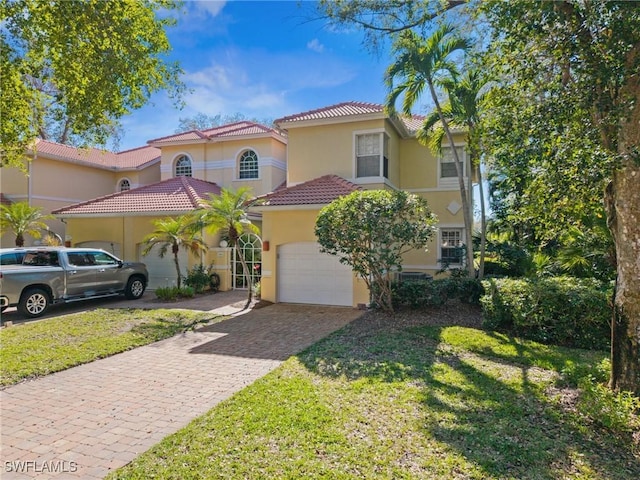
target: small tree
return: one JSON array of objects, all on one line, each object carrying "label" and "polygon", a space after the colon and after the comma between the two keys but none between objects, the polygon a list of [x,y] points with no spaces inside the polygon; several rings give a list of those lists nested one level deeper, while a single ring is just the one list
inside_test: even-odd
[{"label": "small tree", "polygon": [[[210,200],[204,202],[204,208],[198,212],[200,224],[211,233],[220,232],[228,238],[230,247],[237,247],[239,237],[244,233],[259,233],[258,227],[252,224],[247,217],[247,211],[250,205],[251,191],[248,187],[242,187],[235,191],[223,188],[220,195],[211,195]],[[248,308],[252,300],[252,287],[250,274],[242,248],[237,248],[237,253],[241,263],[248,287],[248,298],[244,308]]]},{"label": "small tree", "polygon": [[198,229],[192,217],[186,215],[175,218],[170,217],[153,221],[155,230],[143,238],[144,247],[143,255],[147,255],[155,245],[160,245],[159,255],[163,259],[170,247],[173,254],[175,266],[177,274],[177,285],[180,289],[182,276],[179,263],[178,254],[181,248],[184,248],[191,253],[196,255],[201,252],[206,251],[207,247],[203,240],[198,235]]},{"label": "small tree", "polygon": [[365,282],[371,293],[373,302],[386,312],[393,312],[391,293],[391,272],[402,270],[402,255],[412,249],[424,249],[435,231],[436,217],[431,211],[425,199],[403,191],[369,190],[371,191],[357,191],[336,200],[321,210],[316,221],[315,233],[321,246],[321,251],[338,256],[341,263],[349,265]]},{"label": "small tree", "polygon": [[4,234],[10,231],[15,234],[15,244],[18,248],[24,246],[24,235],[27,234],[37,239],[41,238],[42,235],[41,230],[48,230],[48,227],[44,220],[55,218],[51,215],[43,214],[41,207],[32,207],[26,202],[18,202],[7,205],[0,205],[0,234]]}]

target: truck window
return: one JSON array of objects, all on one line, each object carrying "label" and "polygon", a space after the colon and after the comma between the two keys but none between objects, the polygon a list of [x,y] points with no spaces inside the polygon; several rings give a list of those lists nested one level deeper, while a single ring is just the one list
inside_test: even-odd
[{"label": "truck window", "polygon": [[58,256],[58,252],[29,252],[26,253],[22,263],[23,265],[34,266],[59,266]]}]

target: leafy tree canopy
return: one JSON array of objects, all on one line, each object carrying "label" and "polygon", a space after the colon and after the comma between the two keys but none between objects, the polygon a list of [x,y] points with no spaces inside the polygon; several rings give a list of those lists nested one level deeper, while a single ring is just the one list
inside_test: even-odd
[{"label": "leafy tree canopy", "polygon": [[244,121],[248,121],[267,126],[273,125],[273,119],[269,118],[260,119],[253,117],[248,117],[239,112],[231,115],[224,115],[220,114],[214,115],[210,115],[200,112],[190,117],[179,117],[179,125],[175,132],[176,133],[180,133],[193,130],[200,130],[200,131],[219,126]]},{"label": "leafy tree canopy", "polygon": [[165,56],[171,48],[164,29],[176,22],[166,14],[180,5],[175,0],[119,0],[115,1],[87,0],[48,1],[40,0],[0,0],[0,55],[3,87],[0,96],[2,119],[0,156],[3,164],[18,165],[26,149],[38,137],[63,143],[104,145],[121,117],[144,105],[153,92],[166,88],[176,100],[184,88],[179,79],[180,69],[177,64],[168,62]]},{"label": "leafy tree canopy", "polygon": [[373,301],[386,311],[393,311],[390,287],[391,273],[402,269],[402,255],[413,249],[425,249],[435,230],[436,217],[431,211],[425,199],[403,191],[369,190],[371,191],[357,191],[336,200],[321,210],[316,221],[315,232],[323,252],[338,256],[341,263],[349,265],[366,283],[374,297]]}]

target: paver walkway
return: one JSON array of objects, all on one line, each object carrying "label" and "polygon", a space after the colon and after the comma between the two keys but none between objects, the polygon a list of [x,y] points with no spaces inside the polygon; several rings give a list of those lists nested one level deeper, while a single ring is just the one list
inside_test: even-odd
[{"label": "paver walkway", "polygon": [[168,435],[176,431],[223,400],[278,366],[282,361],[358,317],[362,312],[348,308],[276,304],[250,312],[201,329],[32,381],[10,387],[0,392],[1,479],[40,478],[68,478],[97,479],[126,464]]}]

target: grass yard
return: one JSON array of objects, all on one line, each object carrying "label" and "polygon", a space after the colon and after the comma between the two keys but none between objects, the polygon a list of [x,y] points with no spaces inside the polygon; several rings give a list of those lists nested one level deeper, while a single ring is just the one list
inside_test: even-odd
[{"label": "grass yard", "polygon": [[147,310],[131,309],[97,309],[95,310],[29,323],[0,330],[0,386],[6,386],[14,384],[26,379],[34,378],[55,372],[167,338],[198,324],[215,320],[221,320],[226,317],[212,317],[211,313],[168,309]]},{"label": "grass yard", "polygon": [[165,440],[127,466],[111,474],[108,479],[214,479],[218,478],[277,479],[323,478],[330,479],[620,479],[640,478],[640,453],[632,435],[615,434],[583,417],[575,407],[575,390],[565,379],[578,372],[596,372],[608,353],[550,347],[462,326],[437,325],[427,316],[413,315],[394,319],[372,312],[284,363],[280,368],[243,390]]}]

